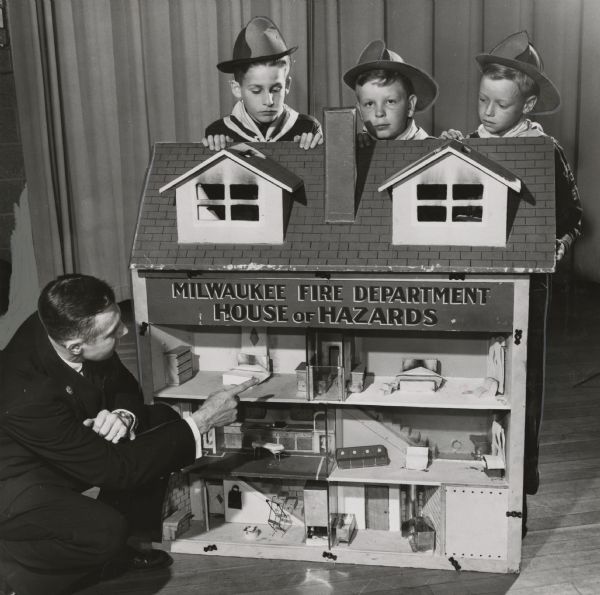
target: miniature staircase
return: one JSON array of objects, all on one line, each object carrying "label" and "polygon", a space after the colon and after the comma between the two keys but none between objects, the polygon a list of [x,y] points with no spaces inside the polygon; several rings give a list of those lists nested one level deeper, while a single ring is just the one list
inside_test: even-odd
[{"label": "miniature staircase", "polygon": [[372,444],[384,444],[388,450],[394,450],[401,456],[405,458],[408,446],[423,446],[426,444],[421,441],[420,433],[412,433],[411,428],[407,427],[403,427],[398,423],[381,422],[376,416],[367,411],[361,410],[361,414],[369,417],[368,421],[362,419],[352,410],[348,410],[347,415],[363,425],[373,436]]}]

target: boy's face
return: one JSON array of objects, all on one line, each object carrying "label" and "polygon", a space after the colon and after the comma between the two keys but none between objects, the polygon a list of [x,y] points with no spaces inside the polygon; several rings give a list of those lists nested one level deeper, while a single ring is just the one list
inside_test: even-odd
[{"label": "boy's face", "polygon": [[515,81],[504,79],[493,79],[485,75],[481,78],[478,102],[478,113],[481,123],[488,132],[497,135],[501,135],[518,123],[523,117],[533,109],[537,100],[536,96],[524,97]]},{"label": "boy's face", "polygon": [[285,66],[256,64],[250,67],[243,77],[242,82],[231,81],[232,94],[238,99],[242,100],[249,115],[256,121],[260,123],[271,123],[282,113],[286,95],[289,90],[291,79],[287,74],[289,69]]},{"label": "boy's face", "polygon": [[409,96],[403,84],[399,80],[387,85],[381,85],[376,79],[356,87],[357,103],[362,119],[370,135],[378,139],[394,139],[406,130],[409,118],[413,116],[417,98],[415,94]]}]

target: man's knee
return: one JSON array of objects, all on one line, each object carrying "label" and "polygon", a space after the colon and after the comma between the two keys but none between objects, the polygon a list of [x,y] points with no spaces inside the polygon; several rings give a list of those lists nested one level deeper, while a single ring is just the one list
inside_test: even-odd
[{"label": "man's knee", "polygon": [[87,536],[90,549],[93,550],[93,554],[95,562],[100,564],[113,558],[121,552],[125,547],[129,532],[127,520],[117,511],[112,510],[109,512],[105,512],[93,531]]}]

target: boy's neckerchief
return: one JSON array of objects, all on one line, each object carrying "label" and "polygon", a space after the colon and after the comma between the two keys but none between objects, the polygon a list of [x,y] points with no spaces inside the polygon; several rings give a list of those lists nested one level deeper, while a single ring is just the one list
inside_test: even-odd
[{"label": "boy's neckerchief", "polygon": [[530,119],[525,118],[501,135],[493,134],[486,130],[482,123],[477,129],[477,133],[480,138],[499,138],[508,137],[531,136],[544,136],[545,134],[542,127],[539,123],[531,121]]},{"label": "boy's neckerchief", "polygon": [[398,136],[393,140],[421,140],[428,137],[427,133],[423,129],[418,126],[413,118],[411,118],[409,126]]},{"label": "boy's neckerchief", "polygon": [[274,142],[287,133],[293,127],[297,120],[299,115],[297,111],[284,104],[282,113],[268,126],[267,131],[263,133],[257,124],[248,114],[242,101],[238,101],[235,105],[230,116],[223,118],[224,124],[231,130],[246,140],[254,142]]}]

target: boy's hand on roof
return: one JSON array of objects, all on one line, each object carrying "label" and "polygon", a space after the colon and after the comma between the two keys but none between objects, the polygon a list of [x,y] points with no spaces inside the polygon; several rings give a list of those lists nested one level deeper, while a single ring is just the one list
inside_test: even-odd
[{"label": "boy's hand on roof", "polygon": [[368,133],[364,132],[359,132],[357,135],[357,144],[359,148],[364,148],[368,147],[373,143],[372,139]]},{"label": "boy's hand on roof", "polygon": [[294,137],[294,141],[299,143],[300,148],[306,150],[314,148],[318,145],[323,143],[323,137],[319,131],[315,134],[311,132],[307,133],[303,133],[302,135],[298,135]]},{"label": "boy's hand on roof", "polygon": [[226,148],[227,144],[233,142],[233,139],[225,135],[210,135],[202,139],[202,142],[204,146],[209,148],[212,151],[218,151],[222,149]]},{"label": "boy's hand on roof", "polygon": [[453,140],[461,140],[465,138],[462,132],[458,130],[452,129],[448,129],[450,130],[443,131],[440,136],[440,138],[444,139]]}]

